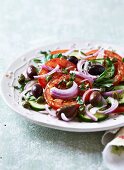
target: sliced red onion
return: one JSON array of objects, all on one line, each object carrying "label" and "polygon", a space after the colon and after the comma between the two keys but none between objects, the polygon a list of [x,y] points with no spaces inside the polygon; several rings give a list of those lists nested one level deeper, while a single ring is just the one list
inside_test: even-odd
[{"label": "sliced red onion", "polygon": [[95,81],[90,77],[88,76],[90,75],[87,75],[82,72],[74,71],[70,71],[70,73],[73,73],[78,76],[88,80],[89,82],[93,83]]},{"label": "sliced red onion", "polygon": [[109,97],[107,98],[110,103],[111,103],[111,107],[105,110],[101,111],[99,109],[99,113],[103,113],[106,114],[111,113],[117,108],[119,104],[117,100],[111,97]]},{"label": "sliced red onion", "polygon": [[72,86],[73,87],[71,87],[67,89],[59,89],[55,87],[52,87],[50,90],[50,92],[54,97],[64,99],[71,98],[77,95],[78,93],[78,86],[74,81]]},{"label": "sliced red onion", "polygon": [[[87,76],[88,77],[92,77],[90,78],[95,79],[99,76],[94,76],[90,74],[89,74],[87,70],[88,70],[88,67],[89,61],[81,60],[77,63],[77,68],[80,73]],[[82,69],[82,65],[84,64],[84,69]]]},{"label": "sliced red onion", "polygon": [[60,67],[58,64],[53,70],[47,73],[42,75],[34,76],[35,79],[40,78],[42,78],[50,75],[58,71]]},{"label": "sliced red onion", "polygon": [[104,58],[104,48],[101,48],[98,50],[97,59],[100,58]]},{"label": "sliced red onion", "polygon": [[64,53],[62,53],[66,56],[70,55],[74,50],[76,48],[71,48],[71,49]]},{"label": "sliced red onion", "polygon": [[85,60],[79,60],[77,64],[77,70],[80,72],[82,72],[82,68],[83,64],[87,61]]},{"label": "sliced red onion", "polygon": [[52,109],[49,109],[49,105],[45,104],[45,108],[48,113],[52,116],[56,117],[56,110]]},{"label": "sliced red onion", "polygon": [[24,90],[26,90],[33,86],[36,82],[37,81],[34,80],[30,81],[25,85]]},{"label": "sliced red onion", "polygon": [[112,97],[114,93],[119,94],[120,94],[124,93],[124,90],[120,89],[121,90],[116,90],[102,93],[103,96],[107,96],[108,98],[108,96]]},{"label": "sliced red onion", "polygon": [[89,110],[93,107],[92,106],[91,104],[88,104],[85,108],[86,115],[92,119],[92,120],[97,121],[98,120],[94,115],[94,113],[93,113]]},{"label": "sliced red onion", "polygon": [[67,118],[64,113],[61,113],[61,116],[62,120],[67,121],[67,122],[72,120],[72,118]]},{"label": "sliced red onion", "polygon": [[42,66],[41,64],[41,68],[45,69],[49,71],[52,71],[54,69],[52,67],[48,66],[47,67],[44,63]]},{"label": "sliced red onion", "polygon": [[102,91],[100,89],[96,88],[91,88],[93,89],[88,89],[88,90],[84,92],[82,99],[85,104],[86,97],[88,94],[94,91]]}]

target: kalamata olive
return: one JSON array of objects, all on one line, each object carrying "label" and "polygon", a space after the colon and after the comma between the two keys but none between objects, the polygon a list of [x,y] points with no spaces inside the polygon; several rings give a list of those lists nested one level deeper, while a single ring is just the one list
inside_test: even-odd
[{"label": "kalamata olive", "polygon": [[33,96],[37,98],[43,94],[43,90],[41,86],[37,83],[38,84],[33,85],[32,90],[31,90],[33,95],[35,95]]},{"label": "kalamata olive", "polygon": [[58,118],[61,119],[63,119],[61,117],[61,113],[64,113],[67,118],[72,119],[77,115],[78,108],[76,107],[78,106],[72,105],[68,106],[61,107],[60,109],[58,109],[56,113]]},{"label": "kalamata olive", "polygon": [[105,70],[105,68],[101,65],[92,65],[89,70],[88,73],[92,75],[98,75],[102,74]]},{"label": "kalamata olive", "polygon": [[34,77],[32,77],[37,75],[37,72],[36,67],[35,67],[32,65],[30,65],[27,69],[27,75],[30,79],[34,79]]},{"label": "kalamata olive", "polygon": [[78,63],[78,59],[74,56],[69,56],[68,59],[69,61],[76,65]]},{"label": "kalamata olive", "polygon": [[106,104],[106,101],[100,93],[101,92],[95,91],[91,93],[90,98],[89,100],[92,106],[96,107],[97,106],[98,107]]}]

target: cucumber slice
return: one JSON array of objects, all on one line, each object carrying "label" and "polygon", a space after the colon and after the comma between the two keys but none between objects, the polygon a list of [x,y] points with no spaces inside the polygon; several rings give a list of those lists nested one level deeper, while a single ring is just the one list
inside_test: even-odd
[{"label": "cucumber slice", "polygon": [[29,101],[31,108],[36,111],[40,111],[45,110],[45,105],[44,104],[40,104],[34,101]]},{"label": "cucumber slice", "polygon": [[[84,122],[96,122],[89,117],[89,116],[81,114],[79,114],[79,119]],[[108,118],[108,115],[103,114],[99,113],[97,113],[93,115],[97,117],[95,118],[98,118],[97,122],[102,121]]]}]

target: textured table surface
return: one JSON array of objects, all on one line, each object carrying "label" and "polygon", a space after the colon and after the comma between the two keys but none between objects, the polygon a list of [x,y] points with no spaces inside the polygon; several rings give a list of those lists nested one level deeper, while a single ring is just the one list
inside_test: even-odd
[{"label": "textured table surface", "polygon": [[[86,41],[101,41],[124,44],[124,23],[123,19],[124,13],[124,0],[93,0],[95,1],[87,0],[10,0],[0,0],[0,74],[2,74],[10,62],[12,61],[21,54],[30,49],[54,42],[69,40],[75,38],[81,38]],[[83,170],[107,170],[102,161],[102,153],[103,147],[100,142],[103,132],[91,133],[76,133],[64,132],[50,129],[33,124],[20,116],[8,107],[0,97],[0,170],[76,170],[74,169]]]}]

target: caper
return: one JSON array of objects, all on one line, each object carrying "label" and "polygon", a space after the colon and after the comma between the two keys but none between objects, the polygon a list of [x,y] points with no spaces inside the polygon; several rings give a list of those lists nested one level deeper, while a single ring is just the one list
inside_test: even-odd
[{"label": "caper", "polygon": [[51,80],[52,78],[51,74],[50,76],[49,74],[46,78],[46,80],[47,82]]},{"label": "caper", "polygon": [[30,103],[28,101],[24,101],[22,104],[23,107],[27,109],[30,109]]},{"label": "caper", "polygon": [[45,101],[44,96],[41,96],[37,98],[36,102],[39,103],[44,103]]},{"label": "caper", "polygon": [[70,81],[66,83],[66,87],[69,88],[74,84],[72,83],[74,82]]},{"label": "caper", "polygon": [[20,84],[24,84],[25,80],[25,77],[22,73],[19,77],[18,82]]}]

